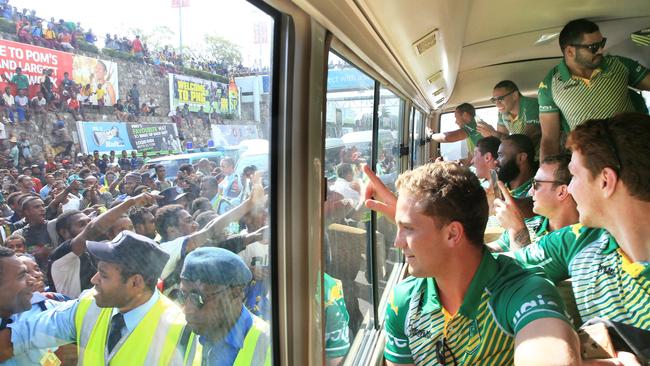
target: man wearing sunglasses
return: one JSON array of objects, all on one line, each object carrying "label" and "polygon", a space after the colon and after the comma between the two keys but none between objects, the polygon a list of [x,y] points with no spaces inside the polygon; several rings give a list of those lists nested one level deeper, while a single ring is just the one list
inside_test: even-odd
[{"label": "man wearing sunglasses", "polygon": [[556,230],[578,222],[578,215],[576,204],[568,190],[568,186],[572,176],[568,169],[568,165],[570,161],[570,155],[564,154],[560,155],[547,156],[542,162],[534,177],[531,189],[533,201],[533,212],[537,215],[525,220],[523,214],[505,186],[499,182],[499,187],[504,198],[495,200],[495,211],[500,223],[506,230],[498,240],[487,244],[493,252],[506,252],[520,249]]},{"label": "man wearing sunglasses", "polygon": [[425,165],[401,175],[396,182],[399,196],[395,196],[366,165],[363,171],[370,177],[365,194],[367,208],[379,211],[396,222],[398,229],[394,245],[403,251],[410,276],[397,285],[389,298],[385,321],[386,341],[384,355],[388,365],[405,364],[458,365],[491,364],[538,365],[578,365],[578,339],[565,315],[560,297],[553,285],[547,280],[521,269],[512,258],[492,256],[482,242],[488,216],[488,205],[485,192],[475,175],[468,169],[453,163],[440,162]]},{"label": "man wearing sunglasses", "polygon": [[638,94],[627,87],[650,91],[650,74],[647,68],[628,58],[603,54],[607,39],[602,36],[597,24],[585,19],[577,19],[566,24],[559,35],[559,42],[564,59],[548,73],[539,85],[538,96],[541,127],[542,131],[541,150],[541,157],[559,153],[561,144],[561,135],[569,132],[585,120],[595,118],[609,118],[620,112],[641,111],[647,112],[643,98]]},{"label": "man wearing sunglasses", "polygon": [[[525,265],[540,265],[551,280],[555,283],[571,278],[578,309],[582,323],[598,317],[648,331],[650,327],[648,312],[650,308],[650,293],[647,288],[650,283],[650,226],[647,219],[650,208],[650,172],[648,159],[650,155],[650,116],[638,113],[624,113],[609,119],[587,120],[570,133],[566,146],[573,152],[569,168],[573,176],[569,189],[577,204],[580,223],[560,230],[515,253],[515,257]],[[616,357],[626,357],[619,352]]]},{"label": "man wearing sunglasses", "polygon": [[484,136],[491,136],[502,138],[510,134],[525,134],[531,138],[535,144],[537,150],[539,146],[539,142],[541,135],[541,130],[539,124],[539,107],[536,98],[526,97],[521,94],[517,85],[512,80],[503,80],[496,84],[493,90],[493,95],[490,99],[496,106],[499,112],[497,126],[496,130],[490,125],[482,121],[477,123],[477,130]]},{"label": "man wearing sunglasses", "polygon": [[199,364],[205,366],[228,365],[271,365],[271,341],[269,327],[265,321],[254,315],[244,306],[245,288],[252,280],[252,274],[245,262],[237,255],[225,249],[213,247],[198,248],[186,256],[180,276],[181,280],[178,301],[182,304],[188,326],[194,331],[187,341],[185,360],[196,360],[185,364]]}]

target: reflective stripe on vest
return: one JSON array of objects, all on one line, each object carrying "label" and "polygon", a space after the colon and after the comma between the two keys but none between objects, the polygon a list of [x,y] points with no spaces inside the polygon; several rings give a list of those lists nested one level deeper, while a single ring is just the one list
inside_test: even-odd
[{"label": "reflective stripe on vest", "polygon": [[[270,338],[268,323],[256,316],[253,316],[253,324],[245,336],[242,349],[240,349],[232,366],[245,366],[258,365],[271,366]],[[188,366],[200,366],[202,361],[202,345],[198,342],[198,338],[192,333],[187,349],[183,365]],[[193,362],[189,363],[190,359]]]},{"label": "reflective stripe on vest", "polygon": [[105,357],[107,336],[112,314],[112,308],[100,308],[94,303],[93,293],[89,292],[79,300],[79,304],[75,316],[75,325],[77,330],[78,358],[78,365],[104,366],[110,362],[110,366],[133,365],[176,365],[182,362],[182,350],[178,353],[177,345],[186,323],[181,309],[163,295],[146,314],[136,327],[127,337],[120,340],[111,354]]}]

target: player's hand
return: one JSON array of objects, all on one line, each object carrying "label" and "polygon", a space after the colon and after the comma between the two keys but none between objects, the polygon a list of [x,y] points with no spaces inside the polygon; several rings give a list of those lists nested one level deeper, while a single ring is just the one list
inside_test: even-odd
[{"label": "player's hand", "polygon": [[369,180],[366,186],[362,191],[364,194],[364,201],[367,208],[382,213],[391,220],[395,221],[397,198],[384,184],[381,180],[370,168],[366,163],[362,167],[363,172],[368,176]]},{"label": "player's hand", "polygon": [[495,214],[501,225],[505,229],[513,230],[516,232],[525,228],[523,216],[514,199],[503,182],[497,181],[498,187],[504,199],[494,199],[494,206]]}]

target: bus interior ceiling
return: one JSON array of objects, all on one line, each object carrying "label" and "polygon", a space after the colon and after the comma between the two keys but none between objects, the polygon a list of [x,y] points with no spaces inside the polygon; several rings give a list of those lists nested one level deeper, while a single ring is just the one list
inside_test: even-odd
[{"label": "bus interior ceiling", "polygon": [[350,50],[396,89],[430,111],[446,111],[463,102],[470,102],[478,107],[489,105],[492,87],[500,80],[510,79],[516,82],[525,95],[535,95],[540,80],[561,58],[557,35],[564,24],[573,19],[588,18],[597,22],[608,41],[606,51],[632,58],[646,65],[650,63],[650,54],[642,47],[637,46],[630,40],[630,34],[650,25],[650,6],[647,0],[625,0],[617,2],[591,1],[566,1],[554,0],[545,2],[512,0],[489,1],[481,0],[410,0],[403,1],[383,0],[293,0],[296,4],[325,27]]}]

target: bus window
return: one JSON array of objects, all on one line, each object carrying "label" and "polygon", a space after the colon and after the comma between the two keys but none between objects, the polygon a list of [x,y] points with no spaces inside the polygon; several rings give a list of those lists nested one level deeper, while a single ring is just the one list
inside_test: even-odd
[{"label": "bus window", "polygon": [[[469,153],[466,140],[462,140],[454,143],[444,143],[440,144],[440,152],[444,160],[457,160],[466,158]],[[476,108],[476,119],[484,121],[496,128],[498,117],[498,111],[496,107],[489,107],[485,108]],[[454,111],[440,115],[440,132],[447,132],[457,130],[458,126],[455,122]]]},{"label": "bus window", "polygon": [[[325,331],[325,356],[329,364],[337,364],[345,358],[356,336],[361,337],[365,328],[372,324],[374,315],[372,295],[372,283],[367,264],[368,247],[371,239],[369,234],[370,212],[360,204],[362,180],[361,165],[371,162],[374,95],[375,81],[346,61],[330,51],[327,81],[326,112],[326,127],[335,135],[326,139],[325,172],[328,178],[327,196],[324,206],[324,245],[325,269],[323,274]],[[386,137],[386,146],[392,146],[392,133],[386,131],[390,138]]]}]

